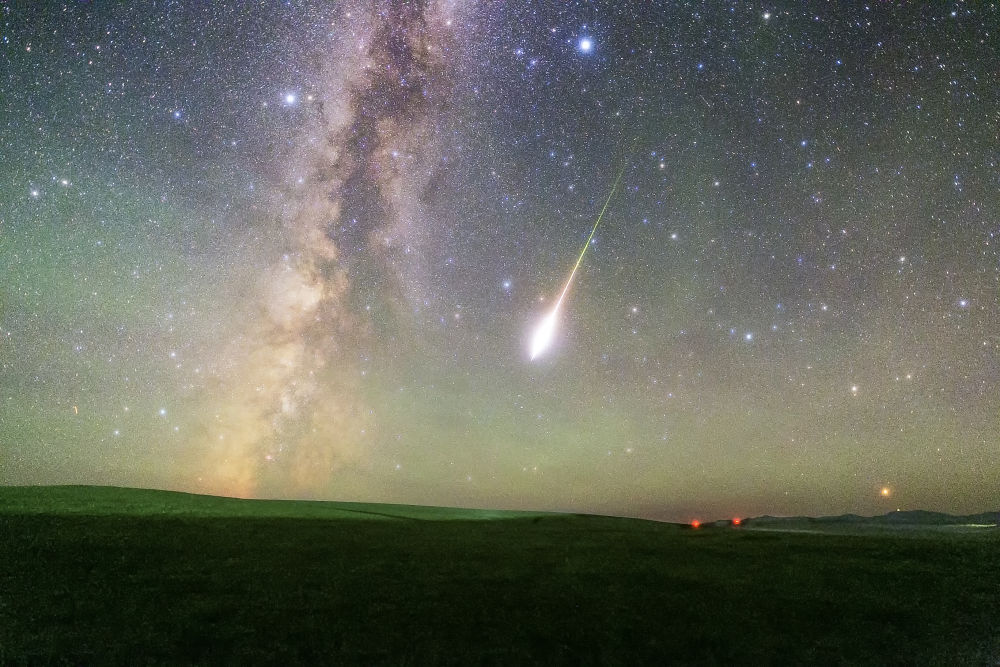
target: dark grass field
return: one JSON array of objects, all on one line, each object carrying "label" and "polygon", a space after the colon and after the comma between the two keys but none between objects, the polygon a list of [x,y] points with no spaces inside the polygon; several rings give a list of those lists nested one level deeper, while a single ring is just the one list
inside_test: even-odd
[{"label": "dark grass field", "polygon": [[1000,533],[997,529],[877,531],[859,534],[706,527],[696,530],[669,524],[606,517],[451,510],[383,505],[242,501],[150,491],[82,487],[0,488],[0,663],[78,663],[595,664],[1000,664]]}]

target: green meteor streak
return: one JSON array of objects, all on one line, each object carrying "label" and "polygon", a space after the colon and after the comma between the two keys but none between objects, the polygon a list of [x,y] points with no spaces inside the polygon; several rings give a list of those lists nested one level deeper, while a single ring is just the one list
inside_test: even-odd
[{"label": "green meteor streak", "polygon": [[625,165],[623,165],[618,174],[614,182],[611,190],[598,216],[574,266],[567,282],[556,304],[555,309],[559,308],[581,263],[594,235],[619,184],[625,169]]},{"label": "green meteor streak", "polygon": [[532,361],[548,348],[553,339],[558,312],[579,267],[613,196],[617,190],[627,165],[627,159],[619,171],[611,189],[584,245],[565,285],[553,309],[542,321],[536,329],[532,337],[530,349],[530,357]]}]

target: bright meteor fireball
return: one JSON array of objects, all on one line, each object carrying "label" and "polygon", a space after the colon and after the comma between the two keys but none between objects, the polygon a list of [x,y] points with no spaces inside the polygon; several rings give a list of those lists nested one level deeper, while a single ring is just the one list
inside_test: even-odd
[{"label": "bright meteor fireball", "polygon": [[551,344],[554,337],[556,323],[558,312],[558,307],[545,317],[537,327],[532,337],[530,348],[530,358],[533,360],[545,351]]},{"label": "bright meteor fireball", "polygon": [[531,361],[543,354],[551,345],[554,339],[559,310],[568,292],[577,271],[611,200],[622,178],[627,161],[619,171],[611,189],[572,270],[568,279],[555,305],[536,327],[531,339],[529,353]]}]

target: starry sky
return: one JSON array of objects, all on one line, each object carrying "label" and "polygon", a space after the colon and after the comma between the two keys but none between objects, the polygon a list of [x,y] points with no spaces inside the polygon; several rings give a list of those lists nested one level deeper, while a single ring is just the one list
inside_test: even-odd
[{"label": "starry sky", "polygon": [[[996,509],[1000,476],[1000,7],[986,3],[519,2],[440,0],[181,2],[9,2],[0,8],[0,484],[83,483],[155,487],[214,494],[596,512],[674,520],[767,514],[881,513],[898,508],[967,512]],[[560,309],[553,346],[537,359],[528,358],[532,328],[551,310],[583,246],[588,250]],[[589,246],[584,244],[620,168],[624,175]]]}]

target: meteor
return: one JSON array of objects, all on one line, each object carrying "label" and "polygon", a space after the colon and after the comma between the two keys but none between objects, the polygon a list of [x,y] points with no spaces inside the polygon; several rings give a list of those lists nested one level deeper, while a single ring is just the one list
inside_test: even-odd
[{"label": "meteor", "polygon": [[572,270],[566,283],[555,305],[549,314],[545,316],[536,328],[531,339],[529,352],[531,361],[535,359],[545,352],[551,344],[554,338],[559,310],[568,292],[577,271],[611,200],[622,178],[627,162],[625,162],[619,171],[611,189]]}]

